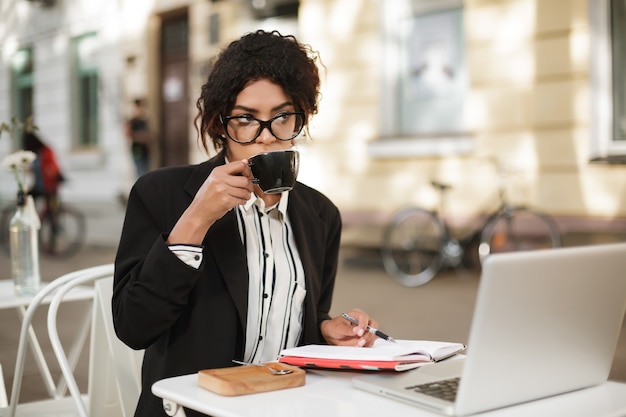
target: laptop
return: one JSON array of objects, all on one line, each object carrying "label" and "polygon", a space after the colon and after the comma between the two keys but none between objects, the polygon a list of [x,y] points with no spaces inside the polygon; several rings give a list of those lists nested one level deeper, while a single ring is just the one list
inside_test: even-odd
[{"label": "laptop", "polygon": [[[352,383],[354,387],[412,404],[441,414],[463,416],[513,405],[601,384],[608,379],[626,308],[626,244],[619,243],[489,255],[484,263],[468,343],[467,356],[450,359],[398,374],[370,374],[353,378]],[[458,381],[458,390],[455,397],[451,396],[444,380]],[[432,397],[432,382],[443,399]]]}]

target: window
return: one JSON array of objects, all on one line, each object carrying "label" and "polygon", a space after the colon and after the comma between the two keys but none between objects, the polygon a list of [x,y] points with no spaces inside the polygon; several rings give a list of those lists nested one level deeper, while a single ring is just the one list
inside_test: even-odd
[{"label": "window", "polygon": [[382,115],[382,139],[370,145],[370,153],[374,156],[394,156],[437,155],[470,151],[472,146],[464,125],[463,108],[468,86],[464,46],[462,1],[450,0],[404,0],[401,7],[391,7],[383,2],[381,12],[384,17],[383,40],[384,52]]},{"label": "window", "polygon": [[462,126],[462,108],[465,83],[462,40],[462,12],[459,8],[419,14],[404,22],[405,27],[400,41],[401,59],[397,85],[396,98],[398,111],[394,113],[396,130],[402,135],[427,134],[455,131],[459,131]]},{"label": "window", "polygon": [[[32,48],[26,48],[17,51],[12,60],[12,74],[14,82],[13,99],[13,103],[14,107],[13,114],[19,121],[23,122],[29,117],[33,115],[33,53]],[[21,131],[17,131],[13,136],[15,141],[12,145],[16,148],[22,147],[21,138]]]},{"label": "window", "polygon": [[589,0],[590,28],[591,37],[590,52],[590,79],[592,95],[591,103],[592,123],[590,152],[592,159],[607,161],[623,162],[626,154],[626,75],[625,71],[626,59],[626,2],[622,0]]},{"label": "window", "polygon": [[73,46],[74,60],[73,64],[74,116],[74,145],[81,147],[90,147],[98,144],[98,68],[96,59],[97,53],[97,38],[95,34],[87,34],[73,40]]}]

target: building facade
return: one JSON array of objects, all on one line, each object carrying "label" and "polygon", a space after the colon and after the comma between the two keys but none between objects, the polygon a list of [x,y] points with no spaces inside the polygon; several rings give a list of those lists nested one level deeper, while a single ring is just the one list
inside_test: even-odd
[{"label": "building facade", "polygon": [[[127,191],[135,179],[123,129],[133,98],[145,98],[155,139],[151,146],[151,167],[198,162],[207,157],[197,143],[193,122],[200,87],[210,70],[210,60],[225,43],[257,27],[295,34],[321,53],[323,84],[320,112],[312,119],[311,134],[297,145],[303,155],[300,179],[327,194],[342,210],[346,223],[383,221],[397,209],[410,205],[437,206],[439,197],[429,184],[433,179],[453,185],[446,202],[450,216],[460,219],[473,217],[494,202],[499,185],[504,184],[511,200],[534,207],[555,216],[563,228],[623,228],[626,217],[626,166],[621,155],[626,154],[626,107],[624,26],[626,17],[623,2],[615,0],[216,0],[129,0],[93,3],[87,0],[1,0],[0,5],[0,121],[32,114],[44,138],[56,149],[70,180],[63,192],[69,199],[109,199]],[[0,176],[0,195],[11,195],[11,179],[6,172]],[[18,138],[0,140],[2,155],[20,146]]]}]

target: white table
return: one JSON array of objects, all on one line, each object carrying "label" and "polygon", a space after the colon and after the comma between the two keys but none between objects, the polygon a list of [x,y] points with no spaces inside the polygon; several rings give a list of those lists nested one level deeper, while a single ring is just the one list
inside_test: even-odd
[{"label": "white table", "polygon": [[[58,386],[54,382],[43,353],[35,333],[31,325],[29,329],[29,344],[34,354],[35,360],[47,389],[49,395],[53,398],[61,393],[65,388],[64,383]],[[14,292],[13,280],[0,280],[0,309],[15,309],[22,321],[26,310],[34,296],[16,296]],[[84,315],[78,334],[75,339],[69,356],[74,367],[79,353],[89,333],[89,328],[91,321],[91,313]],[[94,291],[92,287],[77,287],[68,293],[63,301],[75,301],[92,300],[94,295]],[[52,295],[45,298],[42,303],[45,304],[51,303]],[[48,283],[42,282],[42,288]]]},{"label": "white table", "polygon": [[[356,374],[340,371],[307,371],[305,386],[264,393],[230,397],[221,396],[199,387],[197,383],[197,373],[165,379],[157,382],[152,386],[152,392],[164,400],[164,408],[172,413],[180,405],[216,417],[379,417],[383,416],[404,417],[424,417],[441,416],[422,409],[368,393],[352,387],[351,378]],[[626,415],[626,384],[610,381],[599,386],[481,414],[479,416],[500,417],[556,416],[571,417],[583,417],[622,416]]]}]

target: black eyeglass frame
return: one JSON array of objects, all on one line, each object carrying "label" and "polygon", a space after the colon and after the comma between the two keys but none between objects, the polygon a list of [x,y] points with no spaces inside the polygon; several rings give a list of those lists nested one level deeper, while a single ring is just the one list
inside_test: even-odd
[{"label": "black eyeglass frame", "polygon": [[[266,127],[273,136],[280,141],[288,141],[292,140],[298,136],[304,128],[305,118],[303,112],[282,112],[268,120],[260,120],[250,115],[224,116],[220,115],[220,120],[224,128],[224,131],[227,137],[237,143],[242,144],[247,144],[254,143]],[[229,134],[227,125],[229,121],[234,119],[245,119],[254,120],[259,123],[259,128],[254,138],[248,141],[242,141],[234,138]],[[294,115],[300,117],[301,127],[297,130],[292,137],[285,139],[277,137],[272,130],[271,126],[272,122],[287,115]]]}]

